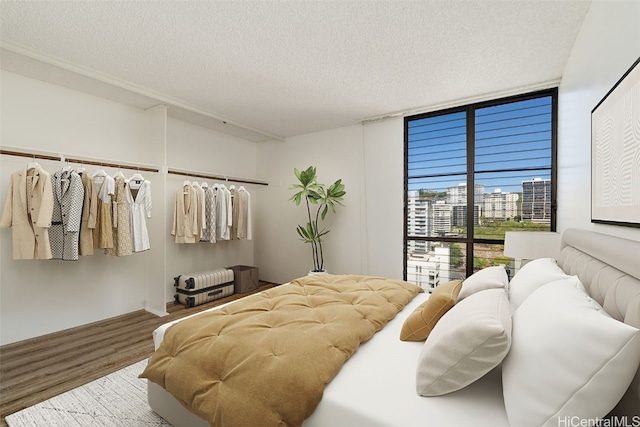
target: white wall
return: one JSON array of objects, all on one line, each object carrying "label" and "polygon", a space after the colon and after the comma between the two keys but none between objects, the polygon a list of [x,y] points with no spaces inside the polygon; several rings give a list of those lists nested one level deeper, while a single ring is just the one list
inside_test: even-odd
[{"label": "white wall", "polygon": [[294,192],[291,187],[296,181],[293,170],[316,166],[320,182],[330,184],[341,177],[346,187],[345,206],[337,208],[337,214],[328,216],[326,224],[331,231],[324,240],[325,266],[331,273],[368,274],[402,279],[403,207],[403,118],[396,118],[290,138],[283,142],[259,143],[258,148],[258,175],[272,184],[260,194],[258,224],[259,235],[256,239],[256,259],[261,269],[261,277],[278,282],[285,282],[305,274],[312,268],[311,247],[298,239],[295,226],[307,222],[304,208],[288,200]]},{"label": "white wall", "polygon": [[258,154],[257,175],[270,182],[270,186],[259,193],[257,203],[259,207],[256,216],[255,255],[262,279],[278,282],[285,282],[308,273],[313,267],[310,246],[299,240],[295,229],[297,224],[306,224],[306,211],[302,205],[298,206],[288,200],[294,192],[290,188],[296,181],[293,168],[301,170],[316,165],[319,181],[328,185],[341,178],[346,187],[345,206],[338,206],[336,215],[329,213],[324,224],[330,231],[323,241],[326,269],[335,274],[358,272],[362,270],[361,245],[363,219],[361,210],[362,196],[362,126],[351,126],[329,131],[289,138],[284,142],[274,141],[257,144]]},{"label": "white wall", "polygon": [[363,210],[367,223],[364,249],[367,268],[362,271],[368,274],[400,279],[403,277],[403,263],[404,185],[404,119],[399,117],[364,125],[364,182],[366,198]]},{"label": "white wall", "polygon": [[640,1],[593,1],[573,48],[559,88],[559,102],[558,165],[559,169],[558,188],[558,232],[570,227],[577,227],[640,241],[640,229],[590,223],[591,111],[621,77],[640,55]]},{"label": "white wall", "polygon": [[[224,242],[219,245],[201,243],[193,245],[176,245],[169,234],[173,212],[174,191],[186,177],[162,174],[165,166],[212,174],[222,174],[255,179],[256,163],[256,144],[187,123],[167,118],[162,106],[148,112],[68,89],[3,71],[0,79],[2,118],[0,145],[5,149],[16,148],[24,151],[47,152],[117,163],[130,163],[156,166],[161,173],[142,172],[152,183],[153,204],[152,217],[147,223],[151,241],[151,250],[125,257],[109,257],[98,251],[94,256],[82,257],[77,261],[45,260],[13,260],[11,229],[0,229],[0,344],[5,344],[65,329],[146,308],[158,314],[164,313],[164,302],[173,298],[173,275],[209,268],[239,264],[253,265],[253,241]],[[24,167],[29,158],[1,155],[0,160],[0,203],[4,204],[11,173]],[[64,166],[59,161],[38,160],[50,174]],[[249,184],[247,188],[253,195],[259,188]],[[115,173],[116,169],[105,167],[107,173]],[[88,172],[93,172],[97,166],[87,166]],[[126,177],[135,171],[123,170]]]}]

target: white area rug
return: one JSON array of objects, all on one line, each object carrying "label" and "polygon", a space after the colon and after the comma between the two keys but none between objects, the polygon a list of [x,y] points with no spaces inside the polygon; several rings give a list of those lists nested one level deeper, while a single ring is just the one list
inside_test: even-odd
[{"label": "white area rug", "polygon": [[152,411],[148,405],[146,396],[147,390],[146,380],[137,378],[146,365],[147,359],[82,386],[6,417],[7,424],[11,427],[75,427],[80,426],[147,427],[145,426],[172,427],[169,423]]}]

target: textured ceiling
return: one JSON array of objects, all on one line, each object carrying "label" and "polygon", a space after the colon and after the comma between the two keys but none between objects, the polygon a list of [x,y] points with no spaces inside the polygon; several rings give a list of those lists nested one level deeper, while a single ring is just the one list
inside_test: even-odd
[{"label": "textured ceiling", "polygon": [[116,1],[0,1],[1,68],[93,93],[144,108],[162,102],[177,116],[224,128],[223,119],[238,135],[254,141],[304,134],[353,124],[368,119],[409,111],[417,111],[495,94],[506,94],[557,83],[561,77],[570,51],[591,2],[582,0],[394,1]]}]

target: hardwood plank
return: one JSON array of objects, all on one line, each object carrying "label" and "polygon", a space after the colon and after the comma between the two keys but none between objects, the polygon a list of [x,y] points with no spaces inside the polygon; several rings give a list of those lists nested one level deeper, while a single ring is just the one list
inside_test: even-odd
[{"label": "hardwood plank", "polygon": [[154,349],[152,335],[153,330],[163,324],[270,288],[278,284],[262,282],[257,291],[244,294],[237,294],[206,304],[188,309],[181,305],[171,303],[167,305],[168,316],[160,317],[141,310],[101,321],[11,344],[0,346],[0,427],[7,426],[5,416],[48,399],[123,368],[151,356]]},{"label": "hardwood plank", "polygon": [[[63,342],[53,342],[45,348],[40,348],[39,346],[23,347],[23,355],[19,357],[7,357],[7,362],[3,354],[2,371],[3,382],[0,386],[0,393],[4,390],[5,382],[38,369],[48,368],[49,372],[56,372],[51,366],[50,358],[57,358],[60,368],[68,364],[80,363],[79,356],[90,355],[94,358],[99,357],[111,347],[117,347],[120,342],[121,347],[125,347],[140,338],[140,330],[145,331],[149,328],[138,328],[140,324],[135,318],[128,325],[135,324],[137,329],[128,328],[125,332],[120,329],[113,329],[105,331],[100,329],[93,335],[74,338],[73,336]],[[128,323],[121,323],[118,327],[125,328]]]}]

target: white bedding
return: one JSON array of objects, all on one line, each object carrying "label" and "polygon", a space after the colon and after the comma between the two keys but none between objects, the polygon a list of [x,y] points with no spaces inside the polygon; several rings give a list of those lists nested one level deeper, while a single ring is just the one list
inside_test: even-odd
[{"label": "white bedding", "polygon": [[442,426],[508,426],[502,393],[500,371],[493,371],[475,383],[461,390],[440,397],[421,397],[416,392],[416,366],[424,342],[404,342],[399,340],[402,325],[407,316],[423,301],[427,298],[429,294],[419,294],[412,302],[368,342],[363,344],[345,364],[339,373],[327,386],[322,400],[313,415],[304,423],[304,427],[349,426],[385,427]]},{"label": "white bedding", "polygon": [[[420,294],[368,342],[362,344],[326,388],[322,399],[315,411],[304,423],[305,427],[365,427],[459,426],[464,425],[500,427],[509,425],[502,388],[502,366],[498,366],[479,380],[460,390],[438,397],[420,397],[416,391],[416,367],[425,342],[401,342],[399,338],[404,320],[430,295]],[[563,233],[562,251],[557,263],[564,273],[577,276],[591,299],[615,319],[638,330],[640,326],[640,265],[638,261],[640,242],[570,228]],[[561,398],[560,407],[565,408],[564,402],[576,400],[581,414],[591,414],[591,403],[612,400],[610,408],[625,390],[619,388],[631,384],[617,406],[610,412],[618,426],[622,421],[637,422],[640,418],[640,370],[634,345],[629,353],[634,359],[629,362],[603,365],[625,370],[624,379],[607,372],[601,379],[608,388],[616,386],[615,393],[604,390],[598,385],[594,387],[589,375],[568,375],[587,384],[577,389],[582,393],[589,388],[589,396],[574,400],[575,393],[558,393],[559,387],[552,387],[555,393],[547,393],[548,385],[537,391],[545,396],[553,396],[553,408],[543,414],[554,414],[557,397]],[[168,392],[148,381],[148,397],[151,408],[176,427],[206,427],[208,423],[186,411]],[[509,365],[523,361],[530,351],[509,354],[504,362],[507,387],[518,391],[521,406],[513,405],[513,394],[509,408],[542,408],[541,402],[531,392],[531,387],[521,388],[519,376],[509,375]],[[577,358],[570,358],[568,363],[591,361],[603,355],[610,360],[611,346],[599,346],[597,340]],[[538,376],[552,381],[564,381],[549,368],[553,363],[539,364],[536,357],[532,366]],[[170,323],[154,331],[154,341],[157,349]],[[551,417],[545,425],[552,425],[570,419]],[[542,306],[547,307],[544,292],[538,292]],[[520,316],[538,312],[537,308],[521,311]],[[534,305],[536,298],[527,298],[525,304]],[[590,418],[578,418],[577,422],[594,421]],[[539,279],[540,273],[536,267],[532,275]],[[539,323],[533,317],[525,325]],[[557,334],[550,333],[543,336],[553,339]],[[511,371],[529,373],[531,369]],[[520,290],[528,290],[521,283]],[[536,338],[532,344],[540,345]]]},{"label": "white bedding", "polygon": [[[508,426],[502,393],[500,372],[498,368],[473,384],[459,391],[438,397],[421,397],[416,393],[415,382],[417,361],[424,342],[401,342],[399,337],[404,319],[422,302],[427,298],[429,294],[419,294],[391,321],[369,341],[361,345],[355,353],[344,365],[337,376],[327,385],[322,400],[312,415],[304,423],[304,427],[325,427],[329,426],[352,427],[406,427],[430,425],[437,426],[453,426],[468,425],[493,427]],[[196,418],[177,403],[168,392],[149,382],[149,403],[155,411],[177,427],[189,427],[208,426],[206,422]],[[160,326],[154,333],[154,344],[158,347],[166,330],[173,322]]]}]

